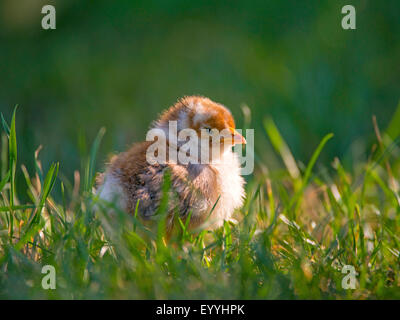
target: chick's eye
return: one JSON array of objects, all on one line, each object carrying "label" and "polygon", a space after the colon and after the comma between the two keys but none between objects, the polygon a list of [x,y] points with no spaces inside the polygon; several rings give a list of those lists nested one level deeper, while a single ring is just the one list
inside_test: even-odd
[{"label": "chick's eye", "polygon": [[212,129],[209,127],[204,127],[204,128],[208,134],[210,134]]}]

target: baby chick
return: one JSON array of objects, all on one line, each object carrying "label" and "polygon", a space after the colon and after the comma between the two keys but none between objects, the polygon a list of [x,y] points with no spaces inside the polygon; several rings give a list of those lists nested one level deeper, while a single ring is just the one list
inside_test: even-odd
[{"label": "baby chick", "polygon": [[[172,137],[169,127],[175,120],[178,136],[182,129],[192,128],[197,135],[199,140],[207,143],[210,149],[200,147],[198,157],[206,153],[210,160],[206,163],[193,161],[184,164],[180,160],[161,163],[149,163],[146,153],[153,141],[140,142],[133,145],[129,150],[114,157],[108,166],[99,187],[98,193],[100,198],[110,202],[114,201],[120,208],[128,212],[133,213],[138,202],[138,213],[143,220],[151,220],[156,212],[163,194],[162,189],[164,173],[169,169],[172,192],[175,196],[176,201],[169,202],[166,226],[169,235],[173,228],[174,214],[178,214],[184,222],[190,213],[189,229],[196,228],[206,222],[208,228],[213,229],[222,226],[224,220],[229,220],[234,210],[241,207],[245,195],[244,186],[244,180],[240,175],[240,167],[238,157],[232,150],[233,144],[246,144],[245,139],[235,129],[235,123],[231,113],[226,107],[207,98],[199,96],[188,96],[181,99],[162,114],[158,120],[154,122],[152,129],[158,129],[165,133],[166,143],[175,145],[178,150],[183,144],[176,141],[176,137]],[[220,132],[229,132],[228,136],[224,135],[217,144],[212,141],[211,129],[216,129]],[[221,151],[215,155],[211,152],[216,148]],[[203,135],[204,131],[209,134]]]}]

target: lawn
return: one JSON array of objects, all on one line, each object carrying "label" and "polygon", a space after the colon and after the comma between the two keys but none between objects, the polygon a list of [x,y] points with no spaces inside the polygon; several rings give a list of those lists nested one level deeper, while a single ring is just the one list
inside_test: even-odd
[{"label": "lawn", "polygon": [[[83,169],[76,171],[72,180],[62,174],[63,163],[54,163],[44,172],[40,159],[40,148],[32,156],[34,166],[27,168],[23,164],[27,159],[17,158],[18,137],[15,119],[24,108],[18,107],[11,120],[2,118],[3,130],[1,143],[0,222],[0,298],[11,299],[284,299],[400,299],[400,205],[399,190],[400,168],[400,150],[395,139],[396,129],[393,125],[382,131],[374,118],[375,138],[364,161],[347,170],[338,157],[327,163],[320,163],[319,156],[337,142],[336,137],[328,132],[310,155],[307,164],[295,160],[279,129],[279,119],[263,118],[264,135],[268,138],[281,161],[281,169],[268,170],[268,165],[256,157],[256,169],[247,181],[246,190],[247,196],[243,208],[235,214],[236,221],[226,222],[219,230],[187,230],[185,221],[176,219],[176,234],[167,243],[164,238],[164,208],[170,194],[168,176],[164,182],[164,198],[153,227],[144,226],[136,216],[117,211],[116,218],[111,219],[106,208],[114,204],[98,202],[94,190],[95,172],[103,167],[97,160],[99,147],[105,130],[100,130],[87,155],[82,159]],[[42,281],[46,274],[41,271],[45,265],[54,266],[56,274],[56,288],[47,290],[42,287]],[[24,185],[16,187],[16,176],[20,171],[25,178]]]}]

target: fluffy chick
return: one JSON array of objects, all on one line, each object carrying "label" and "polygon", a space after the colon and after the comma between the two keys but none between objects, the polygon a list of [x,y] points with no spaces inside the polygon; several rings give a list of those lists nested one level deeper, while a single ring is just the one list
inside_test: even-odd
[{"label": "fluffy chick", "polygon": [[[129,150],[114,157],[108,166],[98,192],[100,198],[109,202],[114,201],[122,209],[128,212],[133,213],[139,200],[139,216],[145,220],[150,220],[156,212],[161,200],[163,179],[166,169],[170,172],[171,184],[176,201],[170,201],[168,209],[167,226],[167,234],[172,231],[175,211],[184,222],[192,211],[188,228],[195,228],[206,222],[208,228],[212,229],[220,227],[224,220],[229,220],[234,210],[242,206],[245,194],[244,187],[244,180],[240,175],[240,167],[237,155],[232,150],[233,145],[239,143],[246,143],[245,139],[235,130],[235,123],[231,113],[226,107],[207,98],[198,96],[189,96],[181,99],[162,114],[158,120],[153,123],[152,128],[164,130],[168,144],[172,141],[168,128],[171,121],[176,121],[178,135],[181,130],[188,128],[195,130],[199,138],[208,139],[210,147],[209,151],[199,150],[199,157],[202,152],[209,152],[211,162],[204,164],[190,162],[186,164],[179,162],[171,162],[150,164],[147,160],[146,155],[148,148],[153,142],[147,141],[134,144]],[[231,134],[228,140],[226,136],[221,140],[226,143],[216,146],[211,141],[211,136],[203,137],[201,133],[202,129],[209,131],[214,128],[219,131],[228,130]],[[220,148],[220,154],[213,158],[210,151],[216,147]],[[178,142],[177,149],[181,146]]]}]

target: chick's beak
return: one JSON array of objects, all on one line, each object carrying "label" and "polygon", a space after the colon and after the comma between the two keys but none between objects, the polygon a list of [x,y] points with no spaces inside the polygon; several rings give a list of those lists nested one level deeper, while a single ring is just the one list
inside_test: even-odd
[{"label": "chick's beak", "polygon": [[230,131],[232,135],[233,142],[234,146],[236,144],[246,144],[246,139],[238,132],[233,128],[231,127],[229,127],[229,131]]}]

